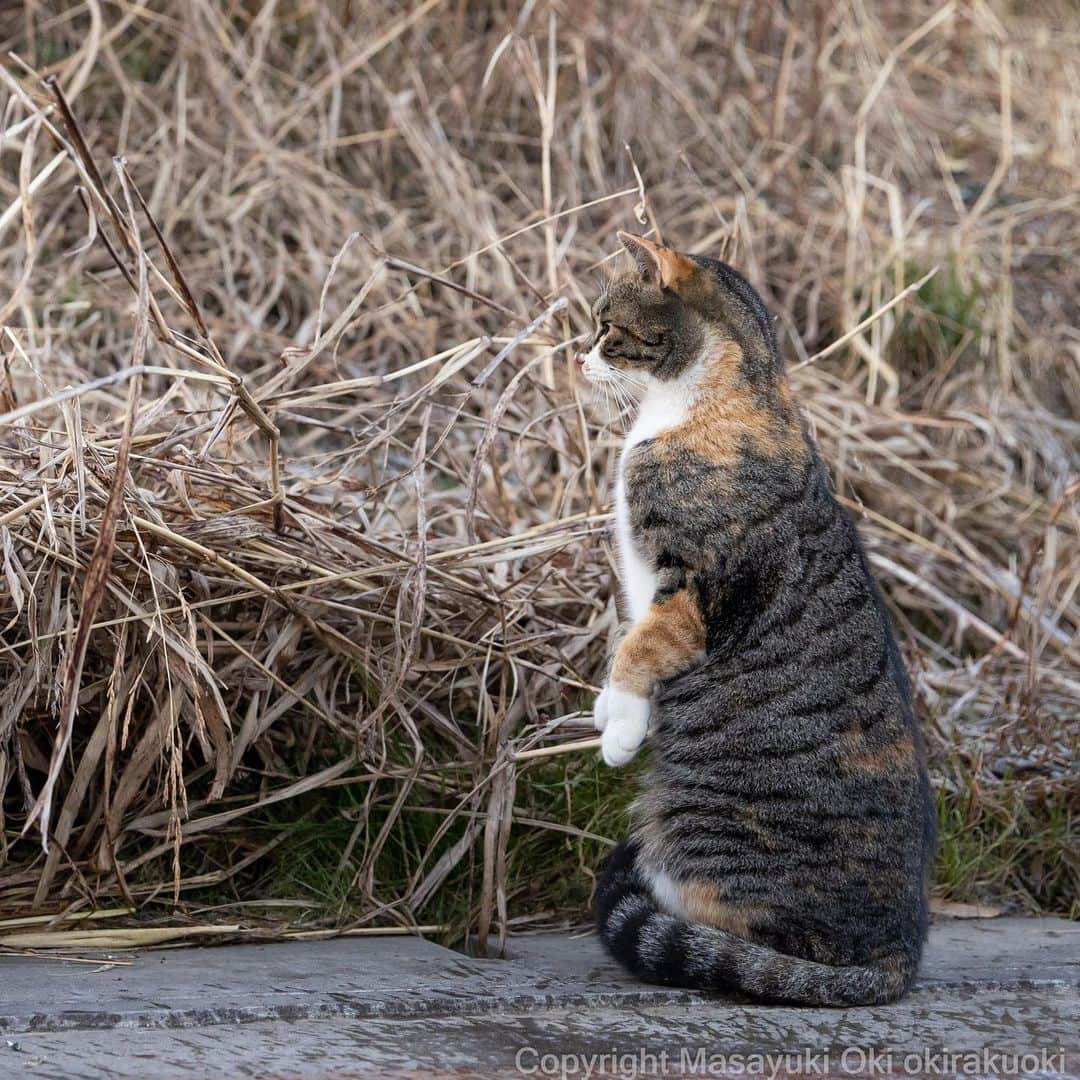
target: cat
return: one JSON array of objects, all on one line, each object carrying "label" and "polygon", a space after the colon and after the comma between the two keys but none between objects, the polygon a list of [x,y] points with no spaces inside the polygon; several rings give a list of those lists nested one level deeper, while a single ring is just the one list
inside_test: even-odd
[{"label": "cat", "polygon": [[634,828],[609,859],[595,896],[597,929],[607,950],[639,977],[656,983],[744,993],[759,1000],[842,1007],[896,1000],[910,987],[925,943],[935,823],[922,739],[890,620],[849,514],[837,503],[816,447],[792,398],[770,316],[749,281],[726,263],[619,233],[636,266],[612,280],[593,308],[597,334],[579,361],[588,380],[641,398],[620,458],[616,488],[616,531],[630,628],[621,641],[594,711],[606,764],[624,766],[649,737],[652,759],[633,810]]}]

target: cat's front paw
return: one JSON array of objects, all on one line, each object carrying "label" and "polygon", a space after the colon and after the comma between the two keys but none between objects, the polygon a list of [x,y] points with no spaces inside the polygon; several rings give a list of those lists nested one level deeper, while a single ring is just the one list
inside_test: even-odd
[{"label": "cat's front paw", "polygon": [[608,766],[621,767],[630,762],[648,735],[651,704],[649,699],[614,687],[606,687],[596,702],[596,721],[598,728],[603,715],[601,750],[603,759]]}]

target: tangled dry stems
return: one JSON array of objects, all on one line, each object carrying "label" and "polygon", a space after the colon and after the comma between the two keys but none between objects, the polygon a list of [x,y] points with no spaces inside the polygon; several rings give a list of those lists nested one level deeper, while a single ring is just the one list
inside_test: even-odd
[{"label": "tangled dry stems", "polygon": [[[596,768],[584,714],[617,626],[609,543],[610,463],[621,421],[577,384],[572,357],[619,227],[655,228],[688,249],[724,253],[746,270],[775,310],[794,385],[834,471],[837,493],[859,518],[910,658],[939,786],[954,814],[1064,814],[1067,837],[1076,804],[1080,690],[1080,562],[1076,186],[1080,26],[1066,8],[1023,19],[983,4],[813,4],[793,16],[772,5],[545,5],[385,4],[218,5],[207,0],[134,7],[89,1],[0,13],[7,63],[0,143],[3,380],[0,389],[0,785],[0,907],[8,915],[180,902],[244,880],[284,837],[245,828],[267,810],[346,786],[358,796],[339,866],[349,871],[352,925],[412,926],[468,879],[467,922],[503,932],[512,916],[564,917],[510,872],[515,843],[537,829],[565,838],[564,864],[534,874],[580,874],[581,823],[529,816],[533,770],[557,760],[570,778]],[[1080,865],[1020,836],[1001,886],[1033,907],[1076,895]],[[967,898],[986,886],[978,867],[944,886]],[[403,823],[419,810],[439,820],[418,844]]]}]

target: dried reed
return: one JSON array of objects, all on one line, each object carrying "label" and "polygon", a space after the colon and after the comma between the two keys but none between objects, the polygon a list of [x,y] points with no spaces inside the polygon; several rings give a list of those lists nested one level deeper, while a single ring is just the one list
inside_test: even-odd
[{"label": "dried reed", "polygon": [[[349,913],[303,909],[310,925],[409,927],[457,904],[481,935],[519,918],[581,918],[536,878],[577,876],[618,821],[537,812],[536,784],[602,783],[584,713],[617,626],[609,543],[610,463],[620,424],[577,385],[572,359],[618,227],[650,228],[691,250],[724,251],[749,273],[776,312],[795,387],[864,533],[905,642],[930,737],[946,832],[941,891],[960,897],[995,893],[1067,911],[1080,879],[1074,835],[1080,702],[1080,378],[1077,360],[1078,19],[1065,7],[1022,18],[983,3],[875,3],[626,5],[375,3],[113,5],[87,0],[0,12],[6,67],[0,116],[0,352],[0,911],[86,917],[107,906],[175,913],[225,887],[255,902],[250,877],[291,833],[287,818],[343,812],[313,795],[355,794],[337,864],[349,887]],[[515,851],[537,835],[556,864],[514,871]],[[39,947],[49,927],[14,932],[9,947]],[[999,873],[967,840],[1010,852]],[[82,924],[55,943],[86,945]]]}]

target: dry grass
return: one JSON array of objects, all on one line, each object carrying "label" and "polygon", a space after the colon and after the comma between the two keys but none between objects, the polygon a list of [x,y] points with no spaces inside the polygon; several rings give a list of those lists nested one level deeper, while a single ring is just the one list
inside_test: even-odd
[{"label": "dry grass", "polygon": [[943,814],[942,895],[1070,910],[1080,883],[1075,841],[1080,690],[1080,381],[1077,351],[1080,19],[1068,6],[1024,18],[980,2],[779,5],[374,3],[30,2],[0,12],[6,63],[0,118],[0,377],[0,910],[11,916],[133,906],[172,919],[262,925],[406,926],[449,919],[503,932],[511,920],[578,918],[603,837],[616,835],[627,782],[599,773],[583,714],[617,625],[608,541],[611,457],[620,425],[577,386],[571,357],[620,227],[656,228],[690,250],[732,252],[776,311],[795,386],[834,470],[837,491],[857,515],[905,642],[930,737]]}]

